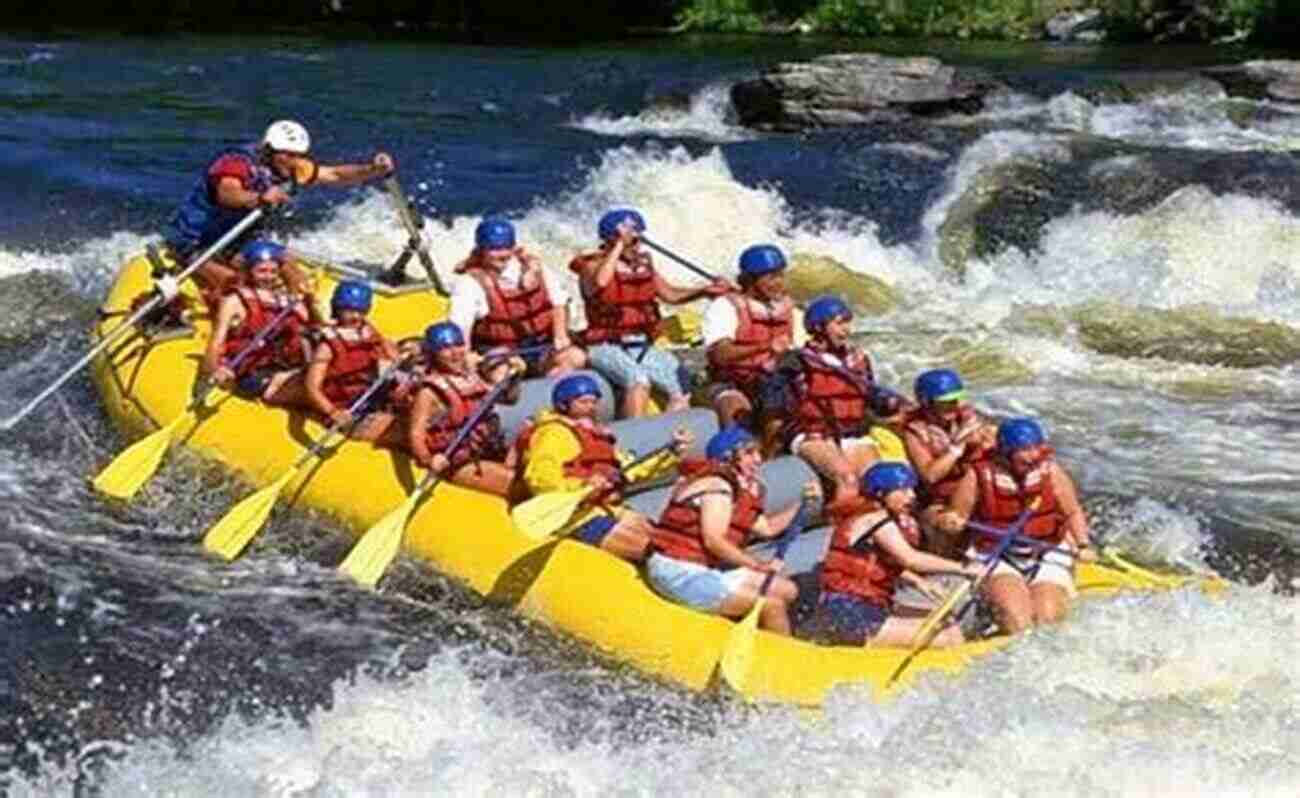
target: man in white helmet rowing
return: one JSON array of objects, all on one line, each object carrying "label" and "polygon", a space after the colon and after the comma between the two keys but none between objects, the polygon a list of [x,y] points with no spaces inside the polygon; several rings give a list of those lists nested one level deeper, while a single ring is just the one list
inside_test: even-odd
[{"label": "man in white helmet rowing", "polygon": [[[370,163],[326,165],[318,164],[308,156],[312,139],[303,125],[293,120],[279,120],[269,125],[260,141],[227,148],[216,155],[206,166],[200,178],[170,220],[165,239],[176,260],[184,262],[216,241],[257,207],[282,205],[290,199],[284,184],[291,180],[301,187],[316,184],[335,186],[355,185],[391,174],[395,167],[392,157],[384,152],[377,152]],[[239,277],[240,272],[228,262],[230,255],[239,250],[243,243],[262,235],[255,224],[224,253],[206,263],[196,274],[206,294],[219,298]],[[302,274],[287,263],[283,275],[291,282],[301,281]]]}]

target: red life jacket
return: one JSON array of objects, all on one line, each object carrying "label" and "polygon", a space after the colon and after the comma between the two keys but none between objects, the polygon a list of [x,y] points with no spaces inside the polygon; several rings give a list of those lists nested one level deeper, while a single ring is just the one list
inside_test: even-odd
[{"label": "red life jacket", "polygon": [[696,499],[714,493],[710,490],[683,499],[693,484],[706,477],[715,476],[723,478],[732,487],[733,507],[726,535],[727,540],[741,548],[749,541],[753,526],[763,514],[764,486],[757,480],[745,486],[730,469],[713,461],[690,459],[681,463],[682,476],[674,487],[668,505],[654,526],[652,544],[656,550],[671,558],[693,562],[713,568],[723,565],[704,545],[700,510]]},{"label": "red life jacket", "polygon": [[[940,457],[955,442],[957,434],[966,427],[982,421],[971,407],[965,405],[961,410],[956,424],[951,427],[943,426],[922,408],[910,414],[903,426],[903,431],[913,433],[922,443],[933,457]],[[989,449],[976,449],[968,445],[964,453],[944,477],[930,485],[923,482],[918,491],[918,504],[923,507],[945,502],[952,496],[969,467],[988,458],[993,452]]]},{"label": "red life jacket", "polygon": [[475,255],[460,270],[477,281],[482,287],[488,302],[488,314],[474,322],[471,333],[472,345],[477,351],[500,346],[517,347],[529,339],[541,337],[549,338],[553,330],[554,307],[547,293],[545,283],[540,274],[526,268],[519,288],[507,288],[500,283],[500,274],[489,268],[479,264]]},{"label": "red life jacket", "polygon": [[[589,295],[584,281],[583,297],[588,325],[583,337],[584,343],[589,344],[643,337],[652,341],[657,335],[661,317],[656,288],[656,273],[650,255],[644,252],[632,253],[629,261],[626,251],[618,261],[610,282]],[[593,265],[602,262],[607,253],[603,250],[579,256],[572,261],[570,269],[581,276]]]},{"label": "red life jacket", "polygon": [[715,361],[711,353],[709,357],[709,379],[714,382],[728,382],[746,391],[756,388],[763,378],[775,370],[776,356],[770,348],[771,342],[780,337],[791,338],[793,327],[793,302],[787,297],[769,304],[745,294],[731,294],[726,297],[737,310],[738,324],[733,341],[740,345],[762,344],[768,347],[738,361],[724,364]]},{"label": "red life jacket", "polygon": [[[491,391],[484,379],[473,372],[457,373],[431,369],[419,385],[433,391],[444,411],[429,419],[429,425],[425,432],[425,442],[433,453],[445,451],[465,423]],[[451,456],[452,467],[458,468],[469,461],[479,459],[500,436],[500,418],[495,411],[491,411],[475,425],[464,442]]]},{"label": "red life jacket", "polygon": [[[1050,475],[1051,449],[1045,446],[1047,454],[1021,481],[999,458],[991,458],[974,465],[977,481],[977,501],[971,517],[986,524],[1005,528],[1014,522],[1035,498],[1040,502],[1019,534],[1055,545],[1064,539],[1064,520]],[[976,534],[975,545],[980,552],[989,551],[997,545],[998,539],[993,536]]]},{"label": "red life jacket", "polygon": [[[298,300],[287,295],[237,286],[235,292],[246,310],[238,326],[228,331],[223,352],[224,359],[229,362],[250,344],[256,336],[272,322],[277,315],[287,307],[299,304]],[[259,349],[245,356],[236,370],[236,375],[241,376],[266,367],[292,368],[303,364],[304,358],[300,335],[303,321],[295,310],[279,323],[279,327],[264,340]]]},{"label": "red life jacket", "polygon": [[520,433],[516,446],[520,454],[520,462],[527,462],[527,455],[533,434],[547,424],[562,424],[577,438],[581,448],[579,455],[564,464],[565,476],[584,479],[600,474],[616,481],[621,477],[621,465],[617,456],[616,437],[611,428],[587,418],[573,419],[558,413],[538,423],[529,422]]},{"label": "red life jacket", "polygon": [[323,394],[337,405],[349,405],[363,394],[378,375],[378,363],[383,352],[384,340],[369,322],[364,322],[359,327],[324,326],[321,331],[322,342],[331,348],[332,356],[322,387]]},{"label": "red life jacket", "polygon": [[[874,378],[872,366],[866,354],[859,347],[847,347],[841,352],[830,352],[828,346],[814,340],[807,348],[809,353],[800,352],[800,361],[804,369],[794,384],[798,399],[795,414],[795,434],[805,433],[836,438],[852,437],[865,434],[868,428],[867,415]],[[842,365],[838,369],[820,358],[827,353],[838,357]],[[859,379],[851,379],[843,375],[844,370],[854,374]]]},{"label": "red life jacket", "polygon": [[[844,593],[859,597],[872,604],[888,608],[892,606],[892,599],[896,583],[904,567],[886,552],[875,545],[874,536],[878,530],[890,523],[896,524],[909,544],[918,548],[921,543],[921,533],[916,521],[911,515],[897,517],[887,514],[852,543],[850,537],[854,523],[863,513],[856,513],[851,517],[843,518],[836,525],[828,552],[823,562],[820,580],[821,590]],[[884,508],[879,502],[872,501],[864,512],[877,512]]]}]

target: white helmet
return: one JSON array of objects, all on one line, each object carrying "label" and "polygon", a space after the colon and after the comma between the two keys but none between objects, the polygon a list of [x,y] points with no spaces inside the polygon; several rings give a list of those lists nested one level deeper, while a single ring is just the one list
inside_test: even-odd
[{"label": "white helmet", "polygon": [[275,151],[288,152],[298,154],[305,154],[309,151],[311,142],[309,133],[304,126],[294,120],[278,120],[268,126],[262,140],[263,145]]}]

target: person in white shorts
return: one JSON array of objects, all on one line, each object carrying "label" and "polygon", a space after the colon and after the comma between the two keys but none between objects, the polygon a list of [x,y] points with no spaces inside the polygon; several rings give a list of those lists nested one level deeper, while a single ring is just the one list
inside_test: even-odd
[{"label": "person in white shorts", "polygon": [[[755,439],[740,426],[727,426],[713,436],[706,446],[707,460],[685,460],[681,466],[682,476],[674,488],[668,506],[653,527],[646,567],[647,580],[653,589],[671,601],[705,612],[739,619],[753,608],[768,574],[775,574],[759,617],[760,627],[784,635],[790,635],[788,605],[796,600],[799,590],[793,581],[780,575],[784,564],[779,560],[761,560],[745,551],[745,546],[756,538],[767,539],[781,534],[793,520],[798,510],[798,501],[775,513],[763,513],[765,490],[757,475],[762,461]],[[805,498],[820,496],[820,486],[814,479],[804,486]]]},{"label": "person in white shorts", "polygon": [[859,478],[879,459],[875,441],[869,434],[871,401],[874,390],[874,375],[870,359],[864,351],[850,342],[852,311],[840,297],[828,295],[814,299],[808,306],[803,324],[810,337],[806,345],[783,356],[779,369],[791,392],[790,418],[785,428],[790,452],[804,459],[820,474],[836,487],[830,507],[858,499]]},{"label": "person in white shorts", "polygon": [[1093,561],[1096,557],[1091,548],[1088,519],[1078,499],[1074,482],[1055,459],[1038,422],[1024,417],[1005,420],[998,427],[996,453],[967,471],[952,497],[948,511],[940,515],[937,522],[944,530],[955,534],[973,520],[968,557],[987,559],[1006,537],[997,531],[1011,528],[1025,515],[1014,541],[985,584],[985,593],[1005,633],[1016,634],[1037,624],[1058,622],[1066,616],[1074,589],[1073,571],[1076,560]]}]

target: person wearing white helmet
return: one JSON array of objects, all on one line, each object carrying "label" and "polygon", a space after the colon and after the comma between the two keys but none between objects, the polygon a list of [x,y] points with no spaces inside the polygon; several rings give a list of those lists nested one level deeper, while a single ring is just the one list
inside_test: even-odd
[{"label": "person wearing white helmet", "polygon": [[[269,125],[260,141],[226,148],[209,161],[199,179],[170,219],[164,239],[177,261],[185,261],[208,247],[237,224],[253,209],[264,206],[281,206],[289,200],[289,193],[282,184],[347,186],[386,176],[394,172],[394,161],[388,153],[378,152],[369,163],[322,165],[310,158],[311,137],[304,126],[293,120],[279,120]],[[225,252],[207,262],[197,273],[198,280],[211,298],[219,298],[239,277],[239,272],[228,263],[230,257],[249,241],[263,235],[255,224]],[[302,283],[302,275],[291,263],[283,269],[285,279],[293,285]]]}]

